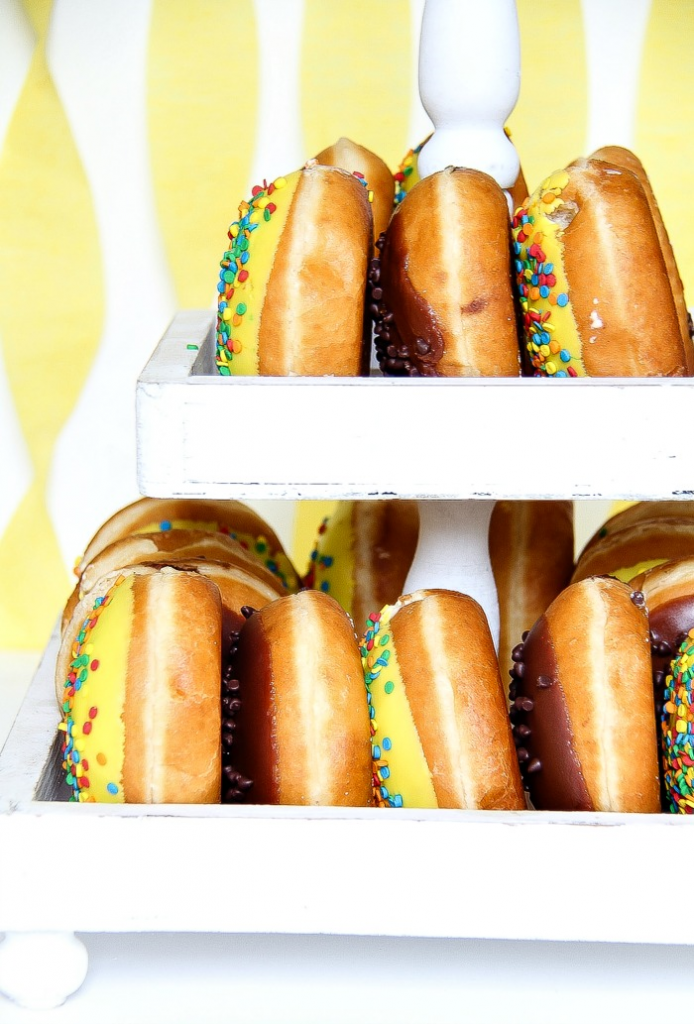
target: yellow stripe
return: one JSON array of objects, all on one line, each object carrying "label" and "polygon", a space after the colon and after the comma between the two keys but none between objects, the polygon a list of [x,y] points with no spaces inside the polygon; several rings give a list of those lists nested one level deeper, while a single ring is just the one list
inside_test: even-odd
[{"label": "yellow stripe", "polygon": [[226,230],[237,217],[239,201],[246,199],[255,141],[258,98],[258,59],[255,21],[252,4],[244,0],[153,0],[148,60],[148,108],[151,160],[158,216],[180,308],[208,306],[215,301],[219,262],[226,245]]},{"label": "yellow stripe", "polygon": [[[68,125],[47,68],[43,40],[39,41],[0,156],[0,335],[10,390],[36,474],[30,489],[0,541],[0,578],[9,583],[0,592],[0,647],[37,647],[43,645],[70,586],[46,507],[45,488],[55,439],[75,404],[98,346],[104,305],[99,243],[89,188]],[[75,475],[64,484],[75,491],[75,501],[88,500],[88,478],[81,475],[80,452],[75,452]],[[37,26],[45,26],[47,4],[30,4]],[[85,437],[85,449],[98,450],[98,427],[93,440]]]},{"label": "yellow stripe", "polygon": [[412,77],[416,72],[416,61],[412,57],[410,6],[407,0],[396,0],[375,4],[370,0],[352,0],[348,3],[331,3],[324,0],[306,0],[302,49],[301,109],[307,157],[314,155],[344,136],[376,153],[394,171],[408,148],[415,144],[408,138]]},{"label": "yellow stripe", "polygon": [[694,234],[692,227],[691,206],[694,189],[694,67],[691,50],[694,39],[694,0],[653,0],[643,51],[635,143],[635,148],[649,176],[671,241],[690,308],[694,305]]},{"label": "yellow stripe", "polygon": [[292,560],[301,576],[305,575],[309,567],[311,553],[316,544],[319,529],[324,519],[333,515],[338,506],[338,501],[305,500],[297,502],[292,547]]},{"label": "yellow stripe", "polygon": [[584,153],[587,122],[587,82],[585,45],[580,0],[563,0],[538,7],[537,0],[517,0],[521,45],[521,91],[518,103],[509,121],[514,144],[518,150],[529,191],[533,191],[546,176]]}]

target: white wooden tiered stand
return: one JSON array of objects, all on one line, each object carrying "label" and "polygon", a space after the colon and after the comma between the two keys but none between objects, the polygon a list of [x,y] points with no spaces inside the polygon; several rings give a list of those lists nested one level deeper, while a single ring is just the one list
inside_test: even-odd
[{"label": "white wooden tiered stand", "polygon": [[[0,928],[8,937],[0,948],[0,990],[25,1006],[58,1006],[81,984],[87,968],[85,953],[74,932],[187,932],[426,937],[694,944],[694,932],[687,914],[665,914],[659,866],[667,849],[687,849],[692,819],[684,817],[581,813],[318,809],[246,807],[68,805],[57,767],[57,711],[53,694],[54,635],[0,758]],[[421,499],[425,535],[409,580],[413,586],[454,586],[474,593],[480,575],[489,575],[485,530],[493,501],[499,498],[620,498],[691,497],[694,478],[684,380],[546,380],[224,379],[214,372],[214,315],[206,310],[178,314],[139,378],[137,393],[139,482],[144,494],[283,499],[391,497]],[[479,104],[479,75],[470,59],[483,49],[496,74],[485,80],[486,116],[498,134],[517,97],[517,31],[512,0],[483,4],[455,0],[428,0],[422,37],[435,69],[423,59],[419,85],[442,141],[466,140],[459,103]],[[479,16],[507,8],[504,63],[494,65],[494,18],[460,59],[458,22],[472,5]],[[522,914],[511,891],[514,874],[538,864]],[[516,173],[497,161],[492,140],[488,166],[505,187]],[[458,97],[452,108],[439,104],[442,80]],[[493,619],[495,598],[488,589],[481,599]],[[466,74],[478,75],[466,97]],[[484,139],[476,139],[474,153],[486,152]],[[380,878],[375,914],[374,871]],[[202,850],[205,869],[194,870]]]}]

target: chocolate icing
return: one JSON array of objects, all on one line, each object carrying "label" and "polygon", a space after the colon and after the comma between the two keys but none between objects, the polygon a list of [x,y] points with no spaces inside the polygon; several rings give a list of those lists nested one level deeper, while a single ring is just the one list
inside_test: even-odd
[{"label": "chocolate icing", "polygon": [[403,245],[398,217],[394,215],[387,236],[383,233],[376,242],[382,256],[371,261],[369,273],[369,310],[374,321],[375,345],[378,362],[383,374],[395,376],[437,376],[436,364],[440,361],[444,350],[444,338],[430,305],[413,287],[408,274],[407,261],[390,255],[392,247],[401,252]]},{"label": "chocolate icing", "polygon": [[574,747],[572,728],[547,619],[543,614],[522,643],[515,648],[512,655],[514,662],[510,692],[512,703],[510,712],[520,768],[533,805],[538,809],[557,810],[595,810]]},{"label": "chocolate icing", "polygon": [[[234,738],[234,763],[236,770],[245,777],[253,780],[252,802],[260,804],[279,804],[278,780],[276,776],[276,744],[273,732],[274,719],[273,708],[273,675],[269,644],[261,615],[250,613],[239,635],[234,661],[235,672],[242,686],[243,700],[237,719],[238,729]],[[236,799],[241,800],[247,796],[247,789]]]},{"label": "chocolate icing", "polygon": [[[666,677],[671,673],[672,662],[689,631],[694,625],[694,596],[684,596],[664,603],[649,613],[649,623],[651,638],[651,648],[656,726],[656,733],[660,743]],[[664,785],[663,773],[661,772],[660,784],[662,808],[668,810],[669,804]]]},{"label": "chocolate icing", "polygon": [[[231,630],[228,634],[227,651],[223,666],[221,695],[222,713],[222,788],[221,803],[235,803],[243,801],[253,785],[253,781],[240,772],[235,765],[236,755],[235,740],[239,714],[242,707],[240,696],[241,686],[233,671],[238,650],[239,631]],[[252,611],[244,606],[241,613],[246,617]]]},{"label": "chocolate icing", "polygon": [[649,613],[649,625],[651,633],[651,649],[654,674],[654,689],[656,704],[656,716],[659,724],[662,710],[665,677],[670,672],[672,660],[676,655],[679,647],[694,624],[694,596],[684,596],[664,603]]}]

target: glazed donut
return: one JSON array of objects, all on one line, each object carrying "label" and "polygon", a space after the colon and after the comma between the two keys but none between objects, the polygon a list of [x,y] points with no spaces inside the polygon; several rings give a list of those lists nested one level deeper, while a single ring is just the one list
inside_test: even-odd
[{"label": "glazed donut", "polygon": [[383,374],[399,376],[519,376],[519,346],[510,267],[510,228],[507,203],[502,190],[491,177],[477,170],[449,168],[421,180],[397,207],[380,244],[381,254],[369,271],[371,313],[374,319],[376,354]]},{"label": "glazed donut", "polygon": [[[368,713],[358,643],[348,616],[330,596],[316,591],[305,591],[279,599],[250,615],[239,632],[229,673],[238,687],[240,705],[234,719],[233,742],[225,751],[225,770],[231,778],[252,780],[251,801],[255,803],[310,805],[367,806],[371,804],[371,766]],[[243,798],[244,791],[231,794],[231,799]]]},{"label": "glazed donut", "polygon": [[222,259],[218,286],[217,363],[220,374],[248,376],[356,376],[367,372],[370,353],[364,325],[364,301],[368,263],[373,247],[373,220],[366,182],[345,171],[310,161],[303,169],[253,189],[252,198],[239,207],[239,219],[229,227],[229,246]]},{"label": "glazed donut", "polygon": [[519,761],[533,806],[539,810],[650,812],[660,811],[659,780],[648,624],[641,595],[634,594],[628,585],[610,578],[591,578],[569,586],[554,600],[513,654],[516,662],[510,696],[513,703],[510,711]]},{"label": "glazed donut", "polygon": [[687,364],[688,376],[694,372],[694,348],[692,344],[692,324],[687,307],[682,283],[673,249],[650,181],[643,165],[636,155],[629,150],[618,146],[605,146],[592,153],[592,158],[604,161],[616,166],[625,168],[637,177],[644,190],[657,233],[669,280],[678,317],[683,348],[687,356]]},{"label": "glazed donut", "polygon": [[63,628],[69,620],[78,601],[93,588],[98,579],[124,567],[145,563],[174,564],[191,559],[220,562],[228,566],[233,566],[260,579],[280,597],[287,592],[285,585],[253,554],[238,541],[225,534],[190,530],[170,530],[157,533],[129,535],[114,542],[98,553],[92,561],[85,566],[79,580],[66,604],[63,615]]},{"label": "glazed donut", "polygon": [[394,603],[403,591],[406,578],[413,559],[418,539],[419,520],[416,500],[380,500],[340,501],[332,515],[322,522],[311,558],[309,571],[304,580],[305,586],[328,593],[348,612],[359,631],[364,629],[369,613],[375,608]]},{"label": "glazed donut", "polygon": [[[601,160],[581,160],[547,177],[513,218],[516,276],[528,370],[538,376],[691,376],[691,346],[684,346],[665,260],[644,189],[632,172]],[[642,267],[649,280],[634,271]]]},{"label": "glazed donut", "polygon": [[692,743],[692,733],[694,729],[694,696],[692,684],[692,666],[694,662],[694,629],[690,629],[673,661],[665,684],[661,734],[663,769],[663,786],[667,807],[674,813],[694,814],[694,747]]},{"label": "glazed donut", "polygon": [[499,600],[500,626],[499,662],[503,673],[512,666],[512,652],[522,633],[530,628],[570,580],[574,564],[573,502],[569,501],[503,501],[496,501],[491,517],[489,533],[489,553]]},{"label": "glazed donut", "polygon": [[221,709],[220,705],[222,622],[220,599],[216,586],[199,574],[167,569],[141,568],[140,572],[114,575],[78,606],[74,629],[64,636],[58,656],[63,739],[62,764],[74,802],[177,803],[216,803],[221,797]]},{"label": "glazed donut", "polygon": [[[395,204],[399,204],[406,195],[420,179],[418,160],[421,151],[432,136],[428,135],[417,147],[409,150],[401,162],[394,176],[395,188]],[[514,210],[523,205],[529,193],[523,171],[521,166],[516,181],[509,191],[512,209]],[[509,140],[512,136],[507,126],[504,130]]]},{"label": "glazed donut", "polygon": [[[63,629],[63,637],[76,636],[94,601],[104,594],[118,575],[137,575],[168,567],[191,574],[196,574],[211,581],[218,588],[222,609],[222,625],[224,642],[239,629],[243,621],[242,609],[246,606],[258,608],[278,598],[278,583],[272,576],[263,578],[258,575],[253,564],[245,564],[241,561],[221,563],[200,558],[191,558],[187,560],[165,559],[124,566],[99,578],[76,605]],[[59,701],[66,674],[66,665],[59,656],[57,664],[56,687]]]},{"label": "glazed donut", "polygon": [[578,557],[572,580],[574,582],[595,575],[610,575],[627,582],[648,569],[667,561],[676,560],[694,555],[694,501],[650,501],[637,503],[609,519],[590,539]]},{"label": "glazed donut", "polygon": [[364,179],[373,195],[372,205],[374,242],[387,227],[394,204],[395,182],[388,166],[381,158],[371,151],[345,137],[341,137],[336,143],[320,152],[315,158],[319,164],[337,167]]},{"label": "glazed donut", "polygon": [[260,515],[239,501],[220,499],[160,499],[147,497],[140,499],[118,511],[97,530],[74,570],[79,579],[88,565],[93,562],[98,554],[111,544],[133,534],[168,532],[172,530],[192,530],[226,534],[259,559],[279,578],[290,592],[298,590],[301,584],[299,576],[275,533]]},{"label": "glazed donut", "polygon": [[487,620],[480,606],[470,597],[446,590],[424,590],[402,597],[397,603],[371,615],[361,648],[371,716],[374,799],[378,806],[430,808],[525,809],[521,780],[514,752],[503,685]]}]

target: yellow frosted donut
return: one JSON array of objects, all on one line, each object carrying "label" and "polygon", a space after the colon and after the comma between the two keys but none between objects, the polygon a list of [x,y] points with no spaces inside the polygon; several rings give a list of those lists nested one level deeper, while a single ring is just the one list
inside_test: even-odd
[{"label": "yellow frosted donut", "polygon": [[472,598],[449,590],[423,590],[401,598],[397,603],[369,616],[369,624],[360,644],[371,717],[374,799],[379,806],[436,808],[524,809],[525,803],[496,654],[484,612]]},{"label": "yellow frosted donut", "polygon": [[228,229],[229,244],[223,255],[217,288],[218,294],[216,364],[221,375],[244,376],[331,375],[353,377],[367,372],[369,354],[362,318],[367,269],[373,248],[373,215],[364,178],[312,160],[300,170],[254,188],[250,200],[239,207],[239,217]]}]

